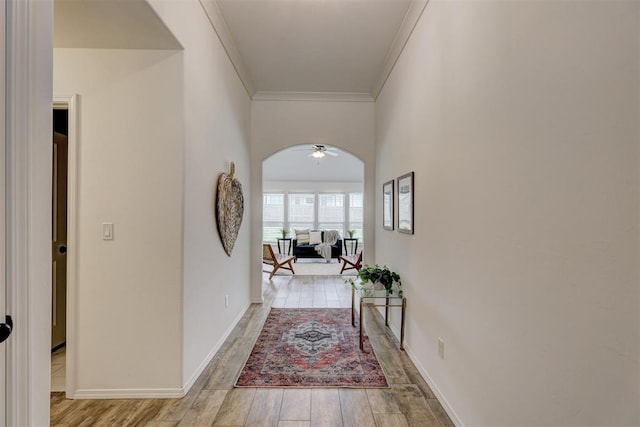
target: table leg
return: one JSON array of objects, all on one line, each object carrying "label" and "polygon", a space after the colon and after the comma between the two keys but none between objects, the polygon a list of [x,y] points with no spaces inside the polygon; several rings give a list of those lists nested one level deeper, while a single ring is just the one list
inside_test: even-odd
[{"label": "table leg", "polygon": [[400,348],[402,350],[404,350],[404,344],[405,326],[405,322],[406,302],[406,298],[403,298],[402,303],[401,327]]},{"label": "table leg", "polygon": [[360,315],[359,336],[359,342],[360,350],[363,351],[363,333],[364,313],[364,301],[361,297],[360,304]]},{"label": "table leg", "polygon": [[390,306],[389,308],[390,298],[388,297],[386,297],[385,312],[385,326],[389,327],[389,314]]},{"label": "table leg", "polygon": [[352,327],[355,327],[355,290],[356,289],[352,288],[352,300],[351,313]]}]

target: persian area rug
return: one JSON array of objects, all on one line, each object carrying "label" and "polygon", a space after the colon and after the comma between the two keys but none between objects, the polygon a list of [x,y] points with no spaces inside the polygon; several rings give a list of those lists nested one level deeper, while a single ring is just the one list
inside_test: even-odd
[{"label": "persian area rug", "polygon": [[236,383],[236,387],[334,387],[357,388],[385,388],[389,386],[369,341],[365,336],[363,353],[359,348],[359,328],[351,326],[351,308],[272,308],[253,349]]}]

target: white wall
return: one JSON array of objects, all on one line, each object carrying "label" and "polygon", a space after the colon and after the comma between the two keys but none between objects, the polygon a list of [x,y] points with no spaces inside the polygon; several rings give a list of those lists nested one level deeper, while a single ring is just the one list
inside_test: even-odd
[{"label": "white wall", "polygon": [[278,191],[297,192],[311,191],[314,192],[362,192],[364,187],[364,183],[346,182],[320,182],[290,181],[263,181],[263,192],[269,191],[274,192]]},{"label": "white wall", "polygon": [[251,198],[253,207],[251,211],[251,240],[252,244],[251,259],[251,299],[256,302],[262,300],[261,244],[262,240],[262,162],[268,157],[280,150],[295,145],[304,144],[321,144],[330,145],[349,152],[364,162],[364,184],[365,226],[364,235],[366,259],[373,259],[374,241],[374,211],[373,207],[374,197],[375,154],[372,148],[375,140],[374,131],[374,104],[369,102],[308,101],[253,101],[251,121]]},{"label": "white wall", "polygon": [[[406,345],[411,356],[429,378],[458,424],[471,426],[522,425],[639,425],[639,380],[638,181],[639,107],[639,7],[637,2],[573,2],[431,1],[376,103],[377,172],[376,187],[411,170],[415,171],[415,236],[382,230],[380,197],[376,204],[376,261],[390,265],[402,275],[408,299]],[[437,356],[437,338],[445,342],[445,360]]]},{"label": "white wall", "polygon": [[[75,354],[75,366],[67,367],[75,373],[76,397],[181,394],[182,279],[182,190],[183,186],[182,107],[182,53],[173,51],[87,49],[54,49],[54,94],[79,94],[78,213],[77,273],[75,323],[68,325],[77,341],[70,343]],[[106,241],[101,238],[101,224],[105,222],[114,222],[114,240]]]},{"label": "white wall", "polygon": [[[249,303],[250,189],[249,129],[250,125],[250,100],[198,1],[150,0],[152,6],[183,47],[183,80],[178,82],[184,89],[184,180],[183,197],[184,269],[183,382],[189,387],[224,340]],[[224,252],[215,224],[214,200],[218,176],[223,172],[228,173],[230,161],[236,162],[235,177],[242,182],[245,200],[245,216],[231,258]],[[229,307],[225,307],[225,294],[229,294]]]}]

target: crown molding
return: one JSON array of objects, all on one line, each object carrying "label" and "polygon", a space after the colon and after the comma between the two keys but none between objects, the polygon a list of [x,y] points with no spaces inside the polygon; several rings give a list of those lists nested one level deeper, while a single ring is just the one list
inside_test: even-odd
[{"label": "crown molding", "polygon": [[376,99],[384,86],[412,33],[430,0],[412,0],[406,13],[402,23],[396,35],[386,56],[382,70],[377,80],[373,86],[371,92],[374,100]]},{"label": "crown molding", "polygon": [[373,102],[374,98],[368,93],[334,92],[298,92],[276,91],[257,91],[252,98],[255,101],[303,101],[326,102]]},{"label": "crown molding", "polygon": [[199,0],[201,5],[220,41],[235,70],[250,98],[252,97],[255,92],[251,79],[237,48],[230,31],[215,0]]}]

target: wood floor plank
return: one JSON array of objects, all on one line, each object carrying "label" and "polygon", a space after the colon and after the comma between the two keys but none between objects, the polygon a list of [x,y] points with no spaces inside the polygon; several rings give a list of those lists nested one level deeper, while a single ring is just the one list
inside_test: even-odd
[{"label": "wood floor plank", "polygon": [[143,425],[146,427],[175,427],[179,424],[175,421],[151,421]]},{"label": "wood floor plank", "polygon": [[283,394],[283,398],[280,416],[280,420],[304,420],[311,421],[311,389],[286,389]]},{"label": "wood floor plank", "polygon": [[377,427],[409,427],[409,424],[404,414],[398,413],[391,414],[383,413],[374,413],[375,425]]},{"label": "wood floor plank", "polygon": [[399,404],[401,412],[405,415],[410,426],[420,427],[433,426],[439,426],[440,424],[435,416],[429,407],[426,399],[419,388],[414,384],[398,384],[391,387]]},{"label": "wood floor plank", "polygon": [[248,319],[247,323],[242,333],[242,337],[251,337],[256,338],[259,334],[266,319],[270,310],[262,309],[255,309],[253,313]]},{"label": "wood floor plank", "polygon": [[343,423],[344,426],[359,427],[370,427],[375,425],[372,411],[367,396],[366,391],[362,389],[344,389],[339,391],[341,404]]},{"label": "wood floor plank", "polygon": [[369,339],[380,364],[382,367],[389,384],[404,384],[411,383],[405,372],[403,363],[399,356],[399,350],[383,335],[377,336],[370,336]]},{"label": "wood floor plank", "polygon": [[237,388],[229,391],[226,396],[224,401],[218,412],[213,424],[213,425],[226,426],[244,426],[256,392],[255,388]]},{"label": "wood floor plank", "polygon": [[364,328],[367,336],[371,336],[384,335],[387,333],[384,321],[380,322],[378,320],[378,316],[379,314],[374,306],[370,305],[365,305],[364,310]]},{"label": "wood floor plank", "polygon": [[[61,400],[59,395],[54,402],[52,398],[50,413],[50,423],[53,425],[61,423],[67,419],[68,413],[73,411],[76,405],[74,400],[63,398]],[[65,393],[57,393],[56,394],[62,395]]]},{"label": "wood floor plank", "polygon": [[255,427],[277,427],[283,398],[283,390],[271,388],[267,389],[264,388],[256,390],[252,405],[246,421],[246,426]]},{"label": "wood floor plank", "polygon": [[313,389],[311,392],[311,427],[339,427],[343,426],[342,418],[340,397],[338,389]]},{"label": "wood floor plank", "polygon": [[117,402],[108,400],[104,400],[100,401],[88,401],[86,406],[84,406],[77,419],[77,426],[90,426],[101,425],[99,421],[105,415],[110,413],[114,405],[117,405]]},{"label": "wood floor plank", "polygon": [[228,352],[224,354],[217,365],[217,369],[212,373],[204,389],[229,389],[233,388],[234,384],[238,377],[242,368],[250,353],[255,340],[253,338],[237,337]]},{"label": "wood floor plank", "polygon": [[143,425],[153,420],[159,412],[163,404],[163,399],[145,399],[141,400],[137,400],[138,404],[134,412],[124,419],[122,424],[118,422],[113,425],[134,426]]},{"label": "wood floor plank", "polygon": [[168,399],[166,400],[153,421],[158,422],[178,422],[182,420],[186,413],[193,404],[197,396],[194,392],[180,399]]},{"label": "wood floor plank", "polygon": [[92,422],[92,425],[101,426],[110,426],[124,424],[121,420],[127,416],[127,414],[135,412],[140,402],[139,400],[125,400],[119,399],[117,400],[104,400],[98,403],[96,401],[96,405],[100,410],[101,414]]},{"label": "wood floor plank", "polygon": [[50,412],[55,415],[50,419],[51,425],[78,425],[83,418],[84,417],[86,408],[92,404],[92,401],[88,400],[82,400],[78,401],[74,400],[67,400],[59,403],[65,407],[61,408],[55,408]]},{"label": "wood floor plank", "polygon": [[409,383],[417,384],[427,399],[436,399],[435,395],[425,380],[421,375],[416,367],[411,360],[406,352],[402,351],[398,355]]},{"label": "wood floor plank", "polygon": [[279,422],[277,427],[311,427],[311,422],[309,421],[305,421],[299,420],[295,421],[289,420],[285,420]]},{"label": "wood floor plank", "polygon": [[437,399],[433,398],[434,399],[427,399],[428,404],[430,408],[442,426],[450,427],[454,427],[454,425],[450,418],[444,409],[441,404]]},{"label": "wood floor plank", "polygon": [[202,390],[195,400],[193,404],[184,415],[179,425],[182,426],[211,426],[213,423],[223,403],[228,392],[227,390]]},{"label": "wood floor plank", "polygon": [[399,403],[394,392],[390,389],[367,389],[366,392],[373,413],[399,413],[401,412]]}]

